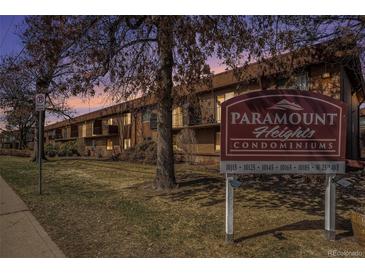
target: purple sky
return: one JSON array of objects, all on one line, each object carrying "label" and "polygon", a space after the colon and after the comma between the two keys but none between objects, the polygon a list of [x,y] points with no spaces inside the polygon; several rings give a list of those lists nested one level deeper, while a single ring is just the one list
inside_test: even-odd
[{"label": "purple sky", "polygon": [[[17,34],[21,31],[23,25],[23,21],[26,16],[0,16],[0,57],[7,55],[11,55],[15,56],[22,50],[23,46],[21,40]],[[108,106],[114,103],[109,100],[101,95],[89,99],[73,98],[69,99],[69,105],[73,108],[77,115],[79,115]],[[50,123],[63,118],[48,117],[47,122]],[[0,108],[0,128],[4,128],[4,124],[1,119],[2,112]]]},{"label": "purple sky", "polygon": [[[24,27],[23,21],[26,16],[4,16],[0,15],[0,58],[5,55],[16,55],[22,50],[23,46],[21,40],[18,35]],[[69,106],[73,109],[75,113],[74,115],[79,115],[102,108],[103,108],[116,103],[110,100],[110,98],[101,92],[92,98],[82,98],[74,97],[69,99],[68,102]],[[222,72],[224,68],[217,59],[211,58],[208,62],[210,65],[213,72],[216,73]],[[52,117],[48,116],[47,123],[51,123],[57,120],[61,120],[64,118],[60,118]],[[0,108],[0,129],[5,125],[1,121],[2,112]]]},{"label": "purple sky", "polygon": [[21,41],[17,35],[16,36],[16,32],[19,32],[19,28],[21,25],[24,18],[24,16],[0,16],[0,54],[1,56],[6,55],[14,55],[18,53],[22,49],[22,45]]},{"label": "purple sky", "polygon": [[[21,32],[22,28],[24,27],[23,22],[25,16],[0,16],[0,58],[5,55],[16,55],[22,50],[23,46],[21,40],[17,34]],[[72,98],[68,101],[69,106],[75,111],[76,115],[79,115],[102,108],[103,108],[116,103],[111,101],[108,97],[101,93],[95,97],[87,99],[77,98],[76,97]],[[216,74],[224,70],[224,69],[219,63],[217,59],[212,59],[208,61],[211,66],[211,68]],[[48,117],[47,123],[51,123],[62,118]],[[1,121],[1,109],[0,111],[0,129],[5,125]]]}]

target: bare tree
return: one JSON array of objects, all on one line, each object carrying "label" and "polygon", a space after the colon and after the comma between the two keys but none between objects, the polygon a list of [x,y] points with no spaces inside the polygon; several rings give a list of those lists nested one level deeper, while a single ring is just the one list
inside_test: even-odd
[{"label": "bare tree", "polygon": [[85,92],[92,92],[96,86],[102,86],[117,100],[125,99],[131,96],[151,95],[158,101],[158,140],[156,177],[155,181],[158,188],[172,188],[175,184],[172,142],[172,105],[182,95],[190,94],[203,85],[209,86],[211,74],[207,60],[212,57],[218,57],[226,67],[235,69],[237,77],[247,77],[247,71],[241,69],[253,61],[263,64],[261,71],[255,72],[259,76],[265,75],[267,69],[276,69],[281,72],[283,67],[290,68],[291,60],[280,63],[276,57],[281,54],[331,39],[336,39],[349,45],[353,44],[350,50],[357,50],[363,48],[364,30],[364,17],[358,16],[84,16],[74,17],[52,16],[31,16],[26,19],[27,28],[24,32],[23,37],[30,66],[35,72],[35,91],[45,93],[52,102],[50,94],[60,94],[65,98],[71,94],[75,95]]},{"label": "bare tree", "polygon": [[[81,24],[76,17],[68,16],[28,16],[25,20],[25,28],[21,36],[24,45],[22,70],[30,71],[32,75],[35,93],[42,93],[46,95],[47,103],[47,107],[46,111],[50,111],[55,114],[64,116],[71,118],[69,110],[67,106],[67,100],[70,96],[79,94],[85,91],[81,86],[73,87],[70,78],[74,74],[72,53],[76,52],[70,50],[74,47],[76,41],[83,35],[84,31],[92,21],[84,20],[85,25]],[[41,121],[38,121],[38,116],[35,116],[37,125],[35,130],[38,130],[38,123],[41,122],[41,138],[44,138],[45,110],[41,114]],[[36,141],[35,146],[34,160],[37,158],[38,146]],[[43,158],[45,158],[43,145],[40,152]],[[92,95],[92,90],[88,90],[90,95]],[[38,136],[38,131],[35,135]]]},{"label": "bare tree", "polygon": [[[83,53],[78,55],[78,62],[79,74],[84,76],[82,80],[85,86],[101,85],[118,100],[128,98],[132,95],[150,95],[157,99],[158,121],[157,164],[155,181],[157,188],[172,188],[175,184],[175,177],[172,141],[172,109],[174,98],[178,97],[178,93],[185,93],[193,92],[198,85],[209,84],[211,74],[207,59],[217,54],[224,58],[243,52],[246,42],[251,35],[246,29],[246,22],[235,16],[104,16],[96,18],[97,22],[80,41],[77,49]],[[174,89],[174,86],[181,86],[183,89]]]},{"label": "bare tree", "polygon": [[[361,59],[363,68],[365,63],[365,16],[248,16],[245,20],[251,33],[254,38],[251,42],[247,50],[244,54],[244,58],[240,55],[232,55],[228,66],[236,70],[238,76],[245,71],[239,69],[247,64],[245,57],[258,62],[261,66],[261,70],[256,72],[258,77],[264,75],[269,70],[274,70],[281,73],[286,73],[290,75],[296,67],[305,63],[305,55],[310,56],[314,46],[321,46],[321,55],[315,57],[319,60],[325,60],[327,56],[333,56],[342,51],[342,56],[337,56],[337,62],[346,63],[350,55],[356,55]],[[291,53],[289,58],[281,58],[283,54],[290,53]]]},{"label": "bare tree", "polygon": [[4,113],[4,121],[6,124],[6,130],[13,133],[13,135],[17,137],[19,143],[20,149],[25,148],[27,138],[34,123],[32,97],[33,93],[30,75],[25,71],[19,71],[19,67],[15,66],[13,58],[3,58],[0,68],[0,107]]}]

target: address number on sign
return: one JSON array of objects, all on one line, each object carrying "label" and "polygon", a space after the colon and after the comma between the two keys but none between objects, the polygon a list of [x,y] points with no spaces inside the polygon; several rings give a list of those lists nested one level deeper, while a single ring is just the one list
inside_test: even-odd
[{"label": "address number on sign", "polygon": [[297,173],[310,174],[322,174],[345,173],[345,163],[342,161],[309,161],[311,162],[303,161],[238,161],[222,161],[220,166],[221,172],[226,173],[243,173],[260,174],[264,173],[281,174],[293,174]]}]

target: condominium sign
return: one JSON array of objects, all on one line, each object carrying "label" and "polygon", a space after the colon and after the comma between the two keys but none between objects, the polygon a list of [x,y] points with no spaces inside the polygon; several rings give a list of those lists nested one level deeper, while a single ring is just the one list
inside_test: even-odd
[{"label": "condominium sign", "polygon": [[222,105],[221,140],[221,172],[226,173],[307,173],[311,174],[332,173],[345,173],[346,119],[346,105],[342,102],[318,93],[292,90],[273,90],[254,92],[238,96],[226,101]]}]

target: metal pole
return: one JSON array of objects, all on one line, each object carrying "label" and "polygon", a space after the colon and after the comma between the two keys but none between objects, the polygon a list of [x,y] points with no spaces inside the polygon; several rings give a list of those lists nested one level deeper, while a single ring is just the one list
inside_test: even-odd
[{"label": "metal pole", "polygon": [[325,236],[327,240],[329,240],[334,241],[335,239],[336,232],[335,228],[336,214],[336,186],[334,182],[333,183],[333,179],[335,175],[331,174],[326,174],[326,182],[325,203]]},{"label": "metal pole", "polygon": [[228,175],[226,173],[226,233],[225,242],[230,244],[233,243],[234,238],[233,231],[233,199],[234,197],[233,188],[230,183]]},{"label": "metal pole", "polygon": [[38,187],[39,193],[41,196],[42,192],[42,162],[41,151],[42,141],[43,141],[41,137],[42,119],[42,111],[39,111],[39,115],[38,139],[38,155],[39,173],[39,182]]}]

